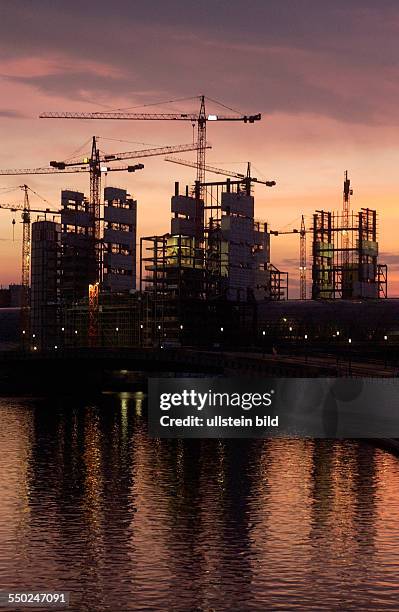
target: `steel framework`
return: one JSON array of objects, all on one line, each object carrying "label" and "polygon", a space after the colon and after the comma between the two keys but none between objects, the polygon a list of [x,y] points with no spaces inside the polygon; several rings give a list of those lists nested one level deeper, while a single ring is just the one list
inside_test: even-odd
[{"label": "steel framework", "polygon": [[300,299],[305,300],[307,296],[307,265],[306,242],[306,232],[304,216],[302,215],[301,221],[300,236],[300,267],[299,265],[300,273]]},{"label": "steel framework", "polygon": [[341,214],[321,210],[316,212],[313,217],[313,238],[312,299],[333,299],[378,298],[387,296],[387,267],[378,263],[377,220],[377,212],[368,208],[362,208],[358,213],[350,212]]}]

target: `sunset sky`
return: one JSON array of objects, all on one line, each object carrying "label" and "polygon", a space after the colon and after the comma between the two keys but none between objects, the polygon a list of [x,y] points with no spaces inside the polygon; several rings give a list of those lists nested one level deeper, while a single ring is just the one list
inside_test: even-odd
[{"label": "sunset sky", "polygon": [[[213,148],[207,155],[207,163],[239,172],[250,159],[257,177],[277,180],[275,188],[256,187],[256,217],[268,221],[273,229],[298,227],[303,212],[309,226],[314,209],[337,209],[341,207],[343,174],[348,169],[354,191],[352,208],[378,208],[381,263],[388,263],[389,296],[399,296],[399,261],[398,248],[399,214],[397,203],[399,184],[399,5],[392,0],[323,0],[269,0],[135,1],[123,0],[87,2],[48,0],[33,1],[3,0],[0,5],[0,102],[0,168],[23,168],[47,165],[50,159],[65,160],[94,135],[101,136],[100,149],[109,152],[191,142],[191,123],[39,120],[40,111],[95,111],[119,109],[154,112],[197,111],[197,99],[153,106],[144,105],[204,94],[244,113],[262,112],[262,121],[256,124],[209,124],[208,138]],[[138,201],[138,236],[169,231],[170,201],[175,179],[191,185],[195,171],[154,158],[145,160],[145,169],[137,174],[110,173],[105,184],[126,187]],[[89,193],[88,174],[59,176],[0,177],[0,203],[21,201],[21,193],[13,189],[24,182],[58,208],[61,187],[74,187]],[[13,243],[11,213],[0,210],[0,285],[20,281],[21,226],[18,222]],[[289,272],[293,298],[297,293],[299,243],[297,236],[272,237],[272,263]],[[31,206],[49,206],[32,196]],[[179,155],[194,160],[194,152]],[[210,104],[209,112],[221,109]]]}]

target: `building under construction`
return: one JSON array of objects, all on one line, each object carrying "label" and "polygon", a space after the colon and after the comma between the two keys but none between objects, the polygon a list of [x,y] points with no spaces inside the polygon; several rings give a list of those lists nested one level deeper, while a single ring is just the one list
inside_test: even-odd
[{"label": "building under construction", "polygon": [[104,215],[102,287],[105,292],[112,292],[131,291],[136,289],[136,236],[137,214],[137,202],[130,197],[126,190],[107,186],[104,190]]},{"label": "building under construction", "polygon": [[312,273],[312,299],[374,299],[387,297],[387,266],[378,263],[377,221],[377,211],[367,208],[362,208],[357,214],[350,210],[350,200],[353,192],[347,170],[344,175],[343,196],[343,204],[341,213],[334,213],[322,210],[316,211],[313,217],[313,239],[312,254],[313,258]]},{"label": "building under construction", "polygon": [[193,194],[187,187],[184,194],[180,194],[179,183],[175,183],[175,193],[171,200],[171,232],[163,235],[143,237],[140,242],[140,292],[151,296],[148,302],[153,311],[148,314],[150,336],[163,329],[163,337],[178,338],[186,320],[187,301],[197,301],[207,305],[221,303],[236,304],[238,309],[244,312],[258,301],[288,298],[288,274],[281,272],[270,263],[270,237],[266,223],[254,220],[254,198],[251,191],[251,176],[242,179],[235,181],[229,180],[218,182],[196,183]]},{"label": "building under construction", "polygon": [[[108,187],[104,191],[103,237],[98,246],[94,237],[94,220],[88,200],[81,191],[63,190],[61,194],[61,223],[44,220],[33,223],[31,247],[31,290],[30,333],[32,348],[37,349],[76,344],[78,338],[86,345],[91,332],[95,336],[93,344],[100,342],[110,343],[120,318],[129,319],[130,315],[126,315],[126,300],[123,295],[134,292],[136,287],[136,218],[137,202],[130,197],[126,190]],[[99,278],[103,279],[100,302],[97,298],[94,310],[90,308],[89,286],[99,288]],[[123,333],[121,324],[120,342],[134,338],[130,332]]]},{"label": "building under construction", "polygon": [[62,302],[66,304],[81,299],[87,295],[89,284],[95,282],[97,273],[96,266],[96,257],[94,231],[94,220],[89,201],[82,192],[67,190],[62,190],[61,195],[61,238],[62,252],[60,273],[61,291]]},{"label": "building under construction", "polygon": [[347,217],[341,213],[334,213],[327,211],[317,211],[313,218],[313,255],[312,278],[312,299],[319,299],[365,299],[387,297],[387,266],[378,263],[377,220],[377,211],[366,208],[362,208],[358,213],[351,212]]},{"label": "building under construction", "polygon": [[[63,190],[61,200],[61,224],[46,220],[33,223],[31,252],[32,256],[31,343],[33,349],[74,346],[175,346],[179,344],[216,346],[228,338],[229,345],[242,346],[257,343],[260,324],[266,337],[267,313],[272,301],[284,303],[288,298],[288,274],[277,269],[270,261],[270,238],[272,234],[296,233],[300,235],[301,299],[307,296],[302,291],[306,270],[305,226],[302,218],[301,231],[272,232],[265,222],[255,219],[255,205],[252,188],[257,179],[251,178],[249,167],[246,175],[235,175],[235,179],[211,182],[196,182],[192,191],[187,186],[182,194],[179,183],[175,183],[175,192],[171,199],[171,230],[166,234],[143,237],[140,241],[140,288],[136,292],[136,241],[137,203],[125,190],[112,187],[105,188],[98,240],[91,206],[82,192]],[[346,174],[344,186],[344,206],[341,213],[319,210],[313,215],[312,242],[312,299],[317,300],[359,300],[387,297],[387,267],[378,263],[377,212],[363,207],[357,214],[349,209],[350,184]]]},{"label": "building under construction", "polygon": [[30,298],[31,308],[30,330],[32,337],[32,345],[38,347],[51,346],[58,333],[59,323],[60,289],[61,237],[61,225],[53,221],[40,220],[32,223],[31,262],[31,294]]}]

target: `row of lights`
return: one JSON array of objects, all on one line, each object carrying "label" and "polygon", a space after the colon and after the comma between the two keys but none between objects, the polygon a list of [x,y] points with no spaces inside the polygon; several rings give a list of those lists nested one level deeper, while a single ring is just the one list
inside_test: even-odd
[{"label": "row of lights", "polygon": [[[140,328],[141,330],[145,327],[144,326],[143,324],[140,324]],[[119,327],[115,327],[115,331],[118,332],[119,332]],[[78,330],[74,330],[75,335],[79,334],[78,333]],[[26,334],[26,330],[23,330],[22,333],[24,335]],[[36,336],[36,334],[32,334],[32,335],[33,340]],[[158,325],[158,330],[161,330],[161,325]],[[62,326],[61,331],[64,332],[65,330],[64,326],[63,328]],[[37,346],[35,346],[34,345],[33,350],[37,350]],[[181,323],[180,328],[182,330],[183,330],[183,326]],[[56,344],[53,348],[58,349],[58,347]],[[223,328],[221,328],[221,331],[223,331]]]},{"label": "row of lights", "polygon": [[[338,337],[340,336],[340,332],[338,329],[333,336],[334,337]],[[386,341],[388,340],[388,336],[386,335],[385,334],[383,338],[385,342]],[[308,338],[308,334],[305,333],[304,335],[304,339],[307,340]],[[352,343],[352,339],[350,337],[348,340],[348,343]],[[289,329],[290,332],[294,331],[293,330],[292,326],[290,326]],[[266,334],[266,333],[263,329],[262,334],[264,337]],[[288,319],[284,318],[284,322],[288,321],[286,320]]]},{"label": "row of lights", "polygon": [[[340,336],[340,332],[338,329],[333,336],[334,337],[338,337]],[[384,335],[384,341],[386,341],[388,340],[388,336],[386,335]],[[304,339],[308,339],[308,335],[306,333],[304,336]],[[294,331],[293,330],[292,326],[290,326],[289,329],[290,332]],[[287,321],[287,318],[284,317],[283,320],[286,324]],[[348,339],[348,342],[350,343],[353,341],[350,339]],[[262,331],[263,335],[265,335],[265,331]]]},{"label": "row of lights", "polygon": [[[63,326],[61,329],[62,333],[63,331],[64,333],[65,329]],[[22,333],[24,335],[26,334],[26,330],[23,330]],[[36,334],[32,334],[32,338],[35,338],[36,336]],[[78,331],[76,330],[73,332],[76,334],[78,334]],[[115,329],[118,330],[118,328]]]},{"label": "row of lights", "polygon": [[[77,336],[78,333],[78,330],[74,330],[74,332]],[[62,333],[63,331],[64,333],[65,329],[63,326],[61,329]],[[26,332],[24,329],[22,332],[23,336],[24,334],[25,336]],[[116,327],[115,330],[117,332],[119,331],[119,327]],[[32,338],[34,338],[37,336],[34,334],[32,334]],[[143,329],[143,325],[140,325],[141,329]],[[182,325],[181,328],[182,330]]]},{"label": "row of lights", "polygon": [[[333,337],[339,337],[340,333],[338,329],[334,335],[333,333]],[[304,333],[304,339],[308,341],[308,334]],[[224,333],[224,327],[220,326],[220,332]],[[388,336],[384,334],[384,341],[388,341]],[[119,333],[119,327],[115,327],[115,331]],[[292,332],[293,330],[294,329],[290,326],[288,331]],[[263,329],[262,334],[264,336],[266,335],[266,331],[264,330]],[[348,342],[350,344],[352,343],[352,339],[350,338],[349,337]],[[60,330],[64,333],[65,329],[63,326]],[[21,333],[25,336],[26,332],[24,329]],[[182,331],[184,327],[181,323],[180,328]],[[75,330],[74,331],[75,335],[77,335],[79,331]],[[158,325],[158,330],[162,329],[161,325]],[[37,350],[37,346],[33,346],[33,350]],[[34,334],[31,335],[33,339],[37,336]],[[140,329],[143,329],[143,324],[140,324]],[[58,348],[57,344],[53,347],[58,350]],[[286,319],[283,320],[286,321]]]}]

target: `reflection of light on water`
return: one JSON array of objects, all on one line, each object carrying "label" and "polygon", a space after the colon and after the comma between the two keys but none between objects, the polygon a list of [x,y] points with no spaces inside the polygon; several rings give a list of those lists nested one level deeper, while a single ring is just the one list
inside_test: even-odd
[{"label": "reflection of light on water", "polygon": [[135,394],[135,411],[137,416],[142,416],[142,408],[144,397],[145,397],[143,392],[139,391]]},{"label": "reflection of light on water", "polygon": [[138,416],[142,416],[142,408],[145,395],[142,391],[139,391],[134,393],[126,392],[120,392],[119,394],[121,409],[122,430],[125,430],[127,425],[128,412],[129,404],[129,400],[133,400],[134,404],[135,414]]},{"label": "reflection of light on water", "polygon": [[219,485],[221,493],[224,490],[225,482],[226,460],[225,451],[225,446],[221,440],[217,440],[217,454],[218,462],[215,468],[217,476],[217,481]]},{"label": "reflection of light on water", "polygon": [[182,439],[178,439],[177,442],[176,464],[175,469],[176,469],[176,473],[181,481],[183,481],[184,477],[184,455],[185,447],[184,440]]},{"label": "reflection of light on water", "polygon": [[125,392],[121,392],[119,395],[120,399],[121,415],[121,434],[124,440],[127,434],[128,420],[128,412],[129,398],[129,394]]},{"label": "reflection of light on water", "polygon": [[[16,554],[25,559],[29,558],[30,553],[29,542],[29,533],[31,517],[31,504],[32,486],[30,468],[32,457],[32,443],[34,439],[33,424],[29,412],[25,415],[24,410],[20,410],[18,403],[9,407],[5,404],[5,400],[0,400],[0,407],[10,425],[9,431],[6,426],[0,433],[0,444],[1,452],[0,489],[2,493],[0,508],[0,537],[2,554],[7,550],[7,544],[13,541],[12,533],[18,533],[15,550],[11,554]],[[14,438],[10,435],[10,431],[16,431]]]},{"label": "reflection of light on water", "polygon": [[[22,590],[26,584],[39,584],[44,574],[49,588],[56,590],[66,579],[75,593],[77,609],[94,610],[113,609],[111,599],[118,597],[120,609],[216,609],[275,609],[278,601],[285,610],[295,598],[298,609],[394,609],[398,586],[399,464],[397,458],[361,443],[297,440],[234,441],[149,439],[144,419],[135,415],[141,401],[146,415],[145,395],[116,393],[97,407],[84,407],[81,402],[56,412],[49,406],[0,399],[0,582]],[[125,419],[128,427],[123,439]]]},{"label": "reflection of light on water", "polygon": [[87,552],[90,562],[89,573],[95,581],[101,576],[104,556],[104,532],[103,528],[104,512],[103,498],[104,494],[103,485],[102,442],[99,414],[96,406],[88,406],[85,412],[84,437],[84,445],[83,458],[85,467],[84,476],[84,490],[83,505],[85,517],[85,525]]}]

